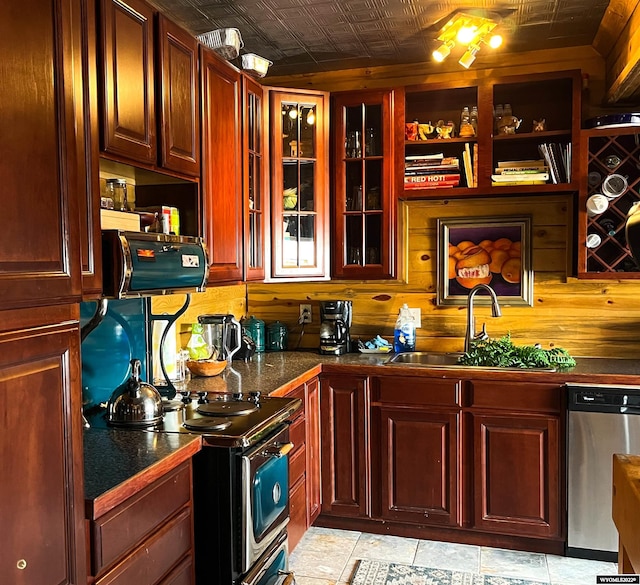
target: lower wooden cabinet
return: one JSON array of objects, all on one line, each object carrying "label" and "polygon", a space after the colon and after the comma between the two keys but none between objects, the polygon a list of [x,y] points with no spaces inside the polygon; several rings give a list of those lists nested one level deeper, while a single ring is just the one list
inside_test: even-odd
[{"label": "lower wooden cabinet", "polygon": [[557,384],[516,381],[455,379],[402,376],[380,376],[370,377],[326,374],[321,377],[322,457],[322,514],[331,526],[384,532],[411,535],[437,538],[438,532],[461,541],[506,545],[513,536],[535,550],[535,543],[550,542],[548,552],[560,552],[564,536],[564,419],[564,389]]},{"label": "lower wooden cabinet", "polygon": [[289,455],[289,490],[290,518],[287,530],[289,550],[293,550],[320,512],[320,468],[319,387],[318,378],[314,378],[286,392],[285,396],[302,400],[303,406],[292,418],[290,426],[289,437],[294,446]]},{"label": "lower wooden cabinet", "polygon": [[[81,585],[86,579],[84,543],[81,401],[78,313],[77,307],[60,305],[52,308],[0,312],[0,410],[2,421],[2,476],[0,480],[1,524],[4,537],[0,553],[0,582],[13,585]],[[13,326],[22,328],[10,331],[4,329]],[[25,404],[29,413],[25,419]]]},{"label": "lower wooden cabinet", "polygon": [[91,576],[88,582],[100,585],[194,585],[193,562],[193,524],[192,515],[191,460],[179,466],[149,486],[99,517],[89,519],[91,566]]},{"label": "lower wooden cabinet", "polygon": [[561,497],[563,472],[561,403],[563,395],[563,389],[553,384],[486,382],[473,382],[474,407],[468,414],[468,429],[472,436],[473,486],[473,526],[482,530],[535,537],[560,537],[562,533],[563,501]]},{"label": "lower wooden cabinet", "polygon": [[371,483],[369,446],[369,386],[367,377],[355,375],[322,375],[321,382],[322,505],[322,512],[343,517],[371,517]]},{"label": "lower wooden cabinet", "polygon": [[[454,526],[460,524],[458,493],[460,482],[459,473],[460,451],[460,419],[459,406],[460,382],[456,380],[430,380],[417,382],[411,378],[377,378],[372,381],[372,463],[375,477],[380,476],[380,517],[387,520]],[[379,461],[379,470],[375,467]]]}]

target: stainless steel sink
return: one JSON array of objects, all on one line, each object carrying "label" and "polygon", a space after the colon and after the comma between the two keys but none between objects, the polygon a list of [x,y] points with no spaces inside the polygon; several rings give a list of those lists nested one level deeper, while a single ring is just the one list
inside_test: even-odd
[{"label": "stainless steel sink", "polygon": [[431,366],[449,366],[456,365],[463,353],[444,353],[422,352],[405,352],[393,355],[386,363],[396,365]]},{"label": "stainless steel sink", "polygon": [[427,352],[407,352],[395,354],[383,363],[386,365],[398,365],[412,367],[416,367],[460,369],[466,369],[488,371],[525,371],[554,372],[556,368],[526,368],[510,367],[488,366],[471,366],[459,364],[458,360],[464,353],[451,352],[449,353]]}]

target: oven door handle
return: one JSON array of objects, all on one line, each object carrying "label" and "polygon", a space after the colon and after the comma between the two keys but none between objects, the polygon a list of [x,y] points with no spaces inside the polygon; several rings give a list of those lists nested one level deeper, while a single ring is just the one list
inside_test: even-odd
[{"label": "oven door handle", "polygon": [[279,585],[295,585],[295,576],[293,572],[290,572],[279,570],[278,574],[280,575],[278,576],[284,576],[284,578],[280,583],[279,581]]},{"label": "oven door handle", "polygon": [[286,443],[276,443],[272,445],[267,448],[262,452],[263,456],[268,457],[281,457],[286,455],[294,448],[294,444],[291,441]]}]

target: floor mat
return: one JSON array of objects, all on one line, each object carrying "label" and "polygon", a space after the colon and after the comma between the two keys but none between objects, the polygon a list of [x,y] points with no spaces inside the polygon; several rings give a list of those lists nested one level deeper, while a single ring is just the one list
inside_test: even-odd
[{"label": "floor mat", "polygon": [[538,581],[533,581],[522,579],[479,574],[426,567],[413,566],[365,560],[360,560],[350,582],[351,585],[543,585]]}]

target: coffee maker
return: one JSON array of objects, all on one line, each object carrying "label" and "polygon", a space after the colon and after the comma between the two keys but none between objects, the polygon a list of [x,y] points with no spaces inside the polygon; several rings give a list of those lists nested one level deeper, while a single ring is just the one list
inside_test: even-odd
[{"label": "coffee maker", "polygon": [[352,302],[344,300],[320,301],[320,317],[321,321],[319,334],[320,340],[320,346],[319,350],[320,354],[331,355],[341,355],[348,352],[350,348],[350,329],[352,321]]}]

